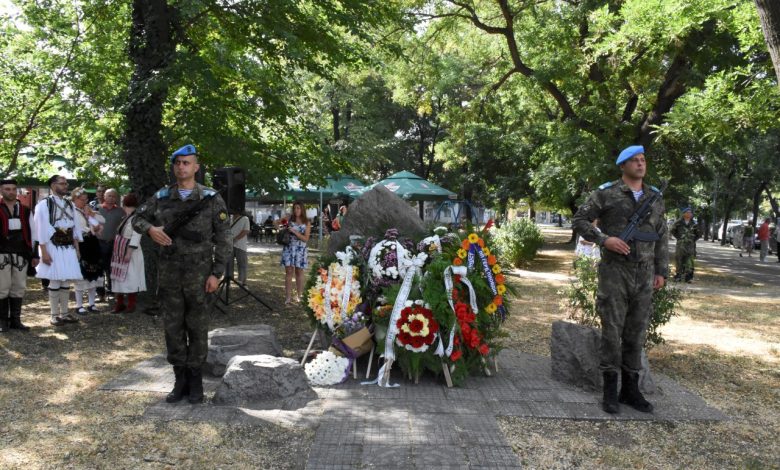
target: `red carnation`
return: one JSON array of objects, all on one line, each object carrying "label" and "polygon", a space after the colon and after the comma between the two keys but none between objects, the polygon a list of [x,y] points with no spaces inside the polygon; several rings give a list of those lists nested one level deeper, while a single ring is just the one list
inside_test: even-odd
[{"label": "red carnation", "polygon": [[460,283],[461,281],[461,276],[456,274],[453,278],[454,282],[456,283]]},{"label": "red carnation", "polygon": [[460,337],[456,335],[454,338],[454,345],[459,345],[460,343]]},{"label": "red carnation", "polygon": [[487,356],[490,350],[488,345],[484,343],[479,346],[479,353],[484,356]]},{"label": "red carnation", "polygon": [[461,303],[457,303],[455,306],[455,312],[457,317],[460,318],[468,313],[468,306],[465,304]]},{"label": "red carnation", "polygon": [[409,343],[412,347],[417,348],[421,348],[425,343],[425,341],[423,337],[419,336],[413,336],[412,338],[411,336]]},{"label": "red carnation", "polygon": [[460,350],[454,350],[450,356],[450,360],[454,362],[460,359],[462,355],[462,351]]},{"label": "red carnation", "polygon": [[461,328],[461,329],[465,339],[466,338],[470,335],[471,329],[471,328],[468,324],[464,323],[460,324]]},{"label": "red carnation", "polygon": [[424,325],[422,321],[415,319],[409,324],[409,328],[412,332],[417,333],[418,333],[422,330]]}]

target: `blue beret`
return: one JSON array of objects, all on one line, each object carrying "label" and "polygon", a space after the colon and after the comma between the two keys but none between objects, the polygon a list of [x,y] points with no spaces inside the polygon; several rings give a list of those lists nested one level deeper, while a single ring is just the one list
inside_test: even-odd
[{"label": "blue beret", "polygon": [[644,154],[644,147],[639,145],[635,146],[631,146],[624,149],[619,155],[616,161],[616,164],[619,165],[633,157],[638,154]]},{"label": "blue beret", "polygon": [[171,156],[171,163],[173,164],[178,156],[182,156],[195,155],[196,153],[196,148],[192,144],[187,144],[174,152]]},{"label": "blue beret", "polygon": [[681,213],[690,212],[692,212],[692,209],[689,207],[685,207],[681,209]]}]

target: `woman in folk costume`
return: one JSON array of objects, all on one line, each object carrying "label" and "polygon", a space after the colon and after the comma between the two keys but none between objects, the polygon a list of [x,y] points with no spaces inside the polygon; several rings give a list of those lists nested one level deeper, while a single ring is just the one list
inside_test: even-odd
[{"label": "woman in folk costume", "polygon": [[[123,200],[123,206],[126,216],[120,224],[115,237],[111,266],[112,288],[116,298],[114,313],[131,313],[135,311],[138,292],[146,291],[145,272],[143,253],[140,248],[141,234],[133,230],[133,221],[138,203],[137,197],[132,193],[125,196]],[[127,305],[125,305],[125,295],[127,299]]]},{"label": "woman in folk costume", "polygon": [[[88,196],[84,188],[78,187],[71,192],[71,198],[76,210],[76,216],[80,221],[82,233],[82,240],[79,244],[80,264],[83,280],[77,282],[75,288],[75,295],[77,312],[82,315],[99,312],[95,305],[97,287],[103,285],[103,273],[100,262],[101,257],[99,240],[97,236],[102,229],[102,225],[105,221],[104,217],[93,210],[88,204]],[[83,308],[83,294],[86,290],[88,294],[88,308]]]},{"label": "woman in folk costume", "polygon": [[80,219],[76,217],[74,205],[66,199],[68,183],[65,177],[56,175],[47,180],[52,193],[37,204],[34,217],[35,227],[35,238],[39,243],[41,261],[37,268],[37,278],[49,280],[48,288],[51,313],[51,325],[61,326],[67,323],[78,322],[78,318],[68,312],[69,291],[70,283],[78,281],[82,279],[79,261],[78,242],[82,241],[82,231]]}]

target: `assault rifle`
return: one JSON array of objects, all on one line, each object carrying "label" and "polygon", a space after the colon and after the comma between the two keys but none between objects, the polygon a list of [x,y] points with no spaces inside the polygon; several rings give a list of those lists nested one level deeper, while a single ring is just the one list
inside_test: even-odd
[{"label": "assault rifle", "polygon": [[179,213],[174,220],[164,225],[163,229],[166,234],[171,238],[177,235],[185,239],[197,242],[203,242],[203,234],[187,230],[183,230],[183,227],[202,211],[215,195],[207,195],[201,199],[194,205],[190,208]]},{"label": "assault rifle", "polygon": [[631,216],[628,224],[619,236],[620,239],[627,243],[633,240],[651,242],[660,240],[659,235],[655,232],[642,232],[637,230],[652,211],[652,205],[659,199],[663,197],[663,193],[668,185],[668,181],[663,181],[660,191],[655,192],[648,198],[644,202]]}]

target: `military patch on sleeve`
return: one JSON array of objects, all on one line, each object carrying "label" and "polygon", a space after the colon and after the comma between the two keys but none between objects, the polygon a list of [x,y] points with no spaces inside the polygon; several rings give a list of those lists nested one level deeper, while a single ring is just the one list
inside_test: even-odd
[{"label": "military patch on sleeve", "polygon": [[221,221],[223,221],[227,220],[228,216],[226,212],[227,211],[221,211],[218,216]]},{"label": "military patch on sleeve", "polygon": [[599,190],[603,190],[612,187],[614,184],[614,182],[608,182],[603,184],[598,187]]}]

